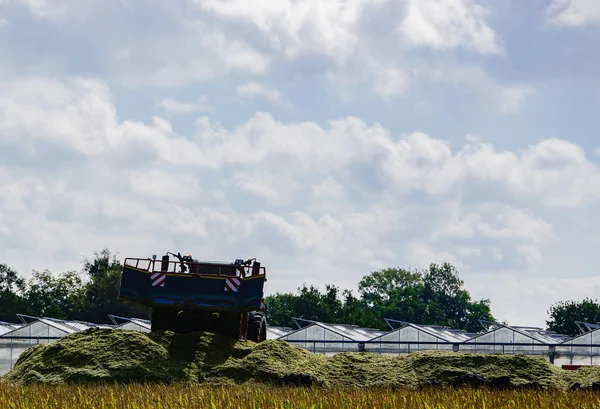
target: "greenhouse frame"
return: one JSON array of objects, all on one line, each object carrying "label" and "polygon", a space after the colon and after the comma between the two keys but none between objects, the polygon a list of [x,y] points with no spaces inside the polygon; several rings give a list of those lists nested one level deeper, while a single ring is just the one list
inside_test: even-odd
[{"label": "greenhouse frame", "polygon": [[[298,328],[271,326],[267,327],[267,340],[280,340],[316,353],[330,356],[343,352],[367,352],[391,355],[404,355],[415,351],[440,350],[467,353],[523,354],[540,356],[559,367],[571,369],[584,365],[600,365],[600,324],[577,322],[582,333],[572,338],[536,327],[513,326],[494,322],[481,321],[482,332],[472,333],[448,327],[413,323],[384,318],[391,330],[386,331],[347,324],[329,323],[297,318],[291,318]],[[17,314],[21,323],[0,322],[0,377],[12,368],[23,351],[36,344],[53,342],[65,336],[91,328],[125,329],[148,333],[151,329],[151,322],[145,319],[109,315],[112,325],[38,317]]]},{"label": "greenhouse frame", "polygon": [[[327,355],[332,355],[341,352],[356,351],[358,345],[383,334],[385,332],[372,329],[361,328],[355,325],[337,324],[332,324],[297,318],[291,318],[296,324],[300,328],[274,339],[282,340],[315,353]],[[308,324],[302,328],[300,322],[304,322]]]},{"label": "greenhouse frame", "polygon": [[562,366],[581,365],[600,365],[600,325],[581,322],[577,322],[583,333],[571,339],[564,341],[561,345],[556,348],[555,360],[555,364]]},{"label": "greenhouse frame", "polygon": [[[410,353],[411,352],[425,350],[453,350],[454,344],[463,342],[470,338],[470,334],[463,331],[457,330],[442,326],[438,326],[422,325],[390,319],[384,319],[392,329],[392,331],[385,333],[370,340],[365,346],[366,352],[374,352],[393,355]],[[402,326],[398,328],[392,327],[394,323],[398,323]]]}]

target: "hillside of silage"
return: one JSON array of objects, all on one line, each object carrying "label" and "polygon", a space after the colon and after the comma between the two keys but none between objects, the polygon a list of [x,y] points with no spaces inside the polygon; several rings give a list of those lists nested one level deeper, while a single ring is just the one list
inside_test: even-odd
[{"label": "hillside of silage", "polygon": [[600,370],[563,371],[542,358],[522,355],[502,355],[459,353],[436,351],[418,352],[402,356],[388,356],[372,353],[343,353],[330,357],[315,354],[282,341],[271,340],[258,344],[248,341],[239,341],[223,335],[202,332],[181,335],[170,332],[143,333],[136,331],[101,329],[91,329],[62,338],[54,343],[32,346],[21,355],[12,370],[2,378],[5,382],[50,384],[92,382],[177,382],[210,383],[250,382],[285,385],[357,386],[361,387],[380,386],[407,387],[478,385],[501,387],[540,387],[566,389],[577,383],[585,388],[600,380]]}]

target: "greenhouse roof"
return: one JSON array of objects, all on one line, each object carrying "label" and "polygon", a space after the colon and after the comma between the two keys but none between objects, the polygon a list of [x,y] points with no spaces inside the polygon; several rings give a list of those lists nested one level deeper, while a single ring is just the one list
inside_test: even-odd
[{"label": "greenhouse roof", "polygon": [[[58,329],[64,332],[69,334],[71,333],[78,332],[79,330],[63,322],[58,321],[53,319],[45,318],[41,318],[36,321],[38,321]],[[36,322],[32,322],[34,323],[27,324],[27,326],[34,324]]]},{"label": "greenhouse roof", "polygon": [[44,317],[39,320],[44,320],[51,321],[58,324],[62,325],[72,330],[72,332],[76,332],[83,331],[90,328],[112,328],[112,326],[107,324],[98,324],[81,321],[75,321],[63,320],[45,317]]},{"label": "greenhouse roof", "polygon": [[18,328],[12,330],[1,335],[0,334],[0,338],[5,337],[21,337],[28,338],[29,336],[38,337],[38,335],[29,335],[28,332],[30,332],[32,328],[36,328],[41,324],[53,329],[54,331],[52,336],[57,336],[58,334],[67,335],[72,333],[76,331],[71,328],[59,323],[54,322],[51,320],[41,318],[35,321],[30,322]]},{"label": "greenhouse roof", "polygon": [[497,331],[509,330],[526,337],[541,344],[557,344],[569,339],[569,337],[544,330],[538,327],[512,326],[499,323],[495,323],[493,329],[484,333],[476,335],[466,341],[468,343],[477,342],[477,339]]},{"label": "greenhouse roof", "polygon": [[267,331],[271,337],[275,339],[295,331],[294,329],[287,327],[273,327],[267,326]]},{"label": "greenhouse roof", "polygon": [[7,323],[0,323],[0,335],[7,333],[19,328],[19,326],[14,326]]},{"label": "greenhouse roof", "polygon": [[[454,329],[449,327],[432,325],[418,324],[386,318],[385,321],[393,328],[393,332],[402,330],[403,328],[410,327],[420,330],[430,335],[450,343],[459,343],[467,340],[476,335],[462,330]],[[396,328],[394,328],[391,323],[399,323],[403,326]]]},{"label": "greenhouse roof", "polygon": [[338,333],[351,339],[357,341],[367,341],[376,337],[384,334],[384,331],[379,331],[371,329],[362,328],[357,326],[351,325],[335,324],[319,323],[319,325]]},{"label": "greenhouse roof", "polygon": [[326,323],[312,320],[308,320],[296,318],[292,318],[299,326],[298,321],[302,321],[310,323],[311,325],[301,328],[293,332],[297,332],[312,325],[316,325],[350,339],[354,341],[367,341],[381,335],[387,332],[369,328],[362,328],[356,325],[344,324]]},{"label": "greenhouse roof", "polygon": [[115,327],[116,328],[117,328],[123,327],[129,324],[134,324],[148,330],[151,330],[151,321],[136,318],[132,318],[127,321]]}]

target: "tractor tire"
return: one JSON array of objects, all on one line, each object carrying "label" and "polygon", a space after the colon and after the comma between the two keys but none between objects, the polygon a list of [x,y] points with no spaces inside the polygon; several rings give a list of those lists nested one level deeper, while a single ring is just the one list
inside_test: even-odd
[{"label": "tractor tire", "polygon": [[173,309],[164,307],[153,307],[151,317],[151,331],[170,331],[177,332],[177,311]]},{"label": "tractor tire", "polygon": [[266,318],[263,312],[258,311],[249,317],[248,324],[247,334],[246,339],[253,341],[258,343],[266,340]]}]

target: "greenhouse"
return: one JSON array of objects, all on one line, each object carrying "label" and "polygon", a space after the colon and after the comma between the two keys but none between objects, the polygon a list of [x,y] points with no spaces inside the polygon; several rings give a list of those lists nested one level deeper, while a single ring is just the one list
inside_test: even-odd
[{"label": "greenhouse", "polygon": [[51,342],[64,336],[79,330],[61,323],[58,323],[50,319],[40,318],[5,333],[0,336],[0,375],[3,375],[11,369],[21,353],[31,346],[37,344]]},{"label": "greenhouse", "polygon": [[3,323],[1,324],[3,328],[10,328],[10,330],[5,332],[0,335],[0,376],[6,373],[13,367],[21,353],[31,346],[38,344],[52,342],[67,335],[94,327],[107,328],[113,328],[112,326],[104,324],[96,324],[78,321],[68,321],[45,317],[36,317],[20,314],[16,314],[23,324]]},{"label": "greenhouse", "polygon": [[[117,329],[130,330],[142,331],[147,333],[151,331],[151,321],[138,318],[123,317],[112,315],[108,315],[114,325],[113,328]],[[119,321],[123,321],[120,324]]]},{"label": "greenhouse", "polygon": [[[365,342],[383,334],[385,332],[372,329],[361,328],[354,325],[336,324],[324,323],[315,321],[293,318],[294,322],[301,328],[277,338],[315,353],[321,353],[327,355],[332,355],[336,353],[350,351],[357,351],[361,350]],[[300,321],[310,324],[302,328],[299,322]]]},{"label": "greenhouse", "polygon": [[[393,330],[383,334],[369,341],[365,346],[365,351],[387,354],[403,354],[416,351],[429,350],[453,350],[453,345],[465,341],[475,335],[443,326],[436,326],[416,324],[389,319],[384,319]],[[399,328],[393,328],[395,323],[402,324]]]},{"label": "greenhouse", "polygon": [[268,326],[267,329],[267,340],[276,339],[277,339],[289,333],[295,331],[291,328],[287,327]]},{"label": "greenhouse", "polygon": [[[341,352],[360,351],[392,355],[397,355],[426,350],[443,350],[461,352],[516,354],[521,353],[541,356],[560,367],[571,365],[600,365],[600,325],[577,322],[583,334],[573,337],[557,334],[537,327],[511,326],[494,322],[481,321],[482,329],[481,333],[472,333],[443,326],[418,324],[385,318],[390,329],[386,331],[352,325],[328,323],[296,318],[291,319],[298,328],[267,326],[267,339],[284,341],[312,352],[330,356]],[[17,314],[21,323],[0,322],[0,375],[7,373],[14,365],[21,353],[32,345],[51,342],[67,335],[94,327],[140,331],[147,333],[151,331],[151,321],[142,319],[109,315],[112,325],[38,317]]]},{"label": "greenhouse", "polygon": [[556,350],[554,363],[559,366],[566,365],[600,365],[600,325],[578,322],[584,333],[578,336],[565,341],[560,345],[556,347]]},{"label": "greenhouse", "polygon": [[12,331],[21,327],[21,326],[22,325],[13,323],[5,322],[0,322],[0,336],[4,334]]},{"label": "greenhouse", "polygon": [[472,352],[495,353],[511,354],[548,355],[550,351],[550,346],[563,342],[569,338],[554,334],[537,327],[522,327],[510,326],[499,323],[492,323],[492,329],[486,332],[475,336],[465,341],[460,347],[460,351],[465,352]]}]

